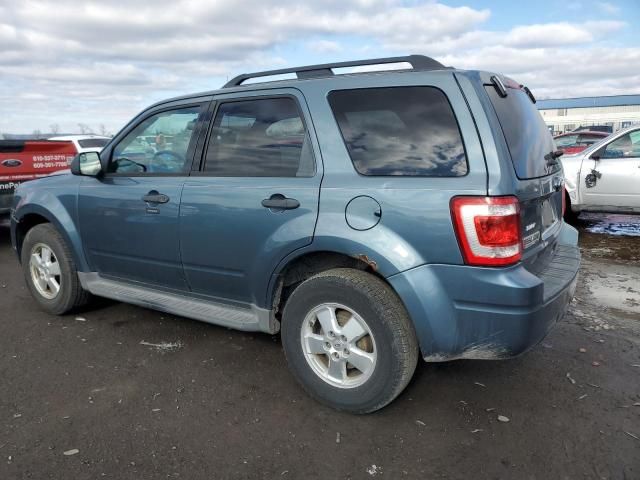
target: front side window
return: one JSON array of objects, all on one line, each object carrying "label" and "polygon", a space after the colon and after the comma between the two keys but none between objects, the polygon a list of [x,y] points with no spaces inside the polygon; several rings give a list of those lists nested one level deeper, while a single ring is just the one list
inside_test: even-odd
[{"label": "front side window", "polygon": [[107,172],[134,174],[173,173],[177,174],[187,172],[190,166],[187,153],[201,107],[195,106],[157,113],[146,119],[134,129],[114,147],[112,158]]},{"label": "front side window", "polygon": [[636,158],[640,157],[640,131],[635,131],[626,134],[620,137],[607,145],[607,146],[603,153],[602,158]]},{"label": "front side window", "polygon": [[463,142],[451,105],[442,91],[433,87],[392,87],[334,91],[329,94],[329,101],[355,169],[361,174],[376,176],[416,176],[453,177],[466,175],[468,169]]},{"label": "front side window", "polygon": [[222,103],[218,108],[210,136],[206,157],[204,171],[213,176],[228,177],[312,177],[315,173],[315,166],[308,136],[295,99],[287,97],[279,98],[255,99]]}]

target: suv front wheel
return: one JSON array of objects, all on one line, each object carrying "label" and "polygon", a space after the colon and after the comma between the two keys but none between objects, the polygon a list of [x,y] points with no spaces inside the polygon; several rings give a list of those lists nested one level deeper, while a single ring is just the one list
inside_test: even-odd
[{"label": "suv front wheel", "polygon": [[90,298],[90,294],[84,290],[80,284],[74,259],[64,239],[52,224],[47,223],[37,225],[27,232],[21,250],[21,262],[26,282],[34,298],[46,312],[61,315],[86,304]]},{"label": "suv front wheel", "polygon": [[348,269],[333,269],[314,276],[300,284],[288,299],[283,313],[282,340],[288,363],[295,377],[310,394],[318,400],[334,408],[355,413],[368,413],[382,408],[399,395],[409,382],[417,365],[418,349],[415,332],[404,307],[395,293],[381,279],[363,271]]}]

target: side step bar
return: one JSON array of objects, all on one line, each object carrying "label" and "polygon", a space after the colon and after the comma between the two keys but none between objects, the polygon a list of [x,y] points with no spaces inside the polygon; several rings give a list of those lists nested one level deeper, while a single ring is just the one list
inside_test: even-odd
[{"label": "side step bar", "polygon": [[258,331],[273,334],[279,332],[279,322],[273,318],[272,311],[260,308],[253,305],[249,308],[243,308],[190,297],[184,295],[166,292],[102,277],[98,274],[93,272],[89,273],[78,272],[78,276],[83,288],[95,295],[115,300],[194,319],[221,326],[244,331]]}]

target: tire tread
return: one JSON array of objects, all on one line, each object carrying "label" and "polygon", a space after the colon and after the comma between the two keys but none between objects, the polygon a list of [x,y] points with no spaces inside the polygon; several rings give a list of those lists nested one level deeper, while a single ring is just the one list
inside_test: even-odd
[{"label": "tire tread", "polygon": [[[376,399],[375,403],[365,404],[358,408],[348,408],[333,407],[339,410],[347,410],[353,413],[361,414],[368,413],[381,409],[395,399],[406,387],[410,381],[416,368],[419,356],[419,349],[414,328],[403,304],[395,292],[384,281],[372,274],[364,271],[346,268],[336,268],[319,273],[302,282],[292,294],[288,301],[296,300],[296,291],[301,292],[300,287],[314,285],[318,280],[329,279],[345,284],[345,288],[353,288],[358,290],[371,300],[372,307],[391,329],[393,341],[391,347],[395,359],[391,385],[384,390],[384,395]],[[313,397],[325,403],[324,399],[319,397],[313,390],[303,383],[303,388]],[[285,323],[287,310],[285,305]]]}]

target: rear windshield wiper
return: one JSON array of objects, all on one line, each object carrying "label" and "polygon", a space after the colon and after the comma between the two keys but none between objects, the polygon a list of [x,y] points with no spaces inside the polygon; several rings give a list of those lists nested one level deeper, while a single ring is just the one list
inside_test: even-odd
[{"label": "rear windshield wiper", "polygon": [[521,87],[530,99],[534,105],[537,102],[534,96],[528,87],[526,86],[521,85]]}]

